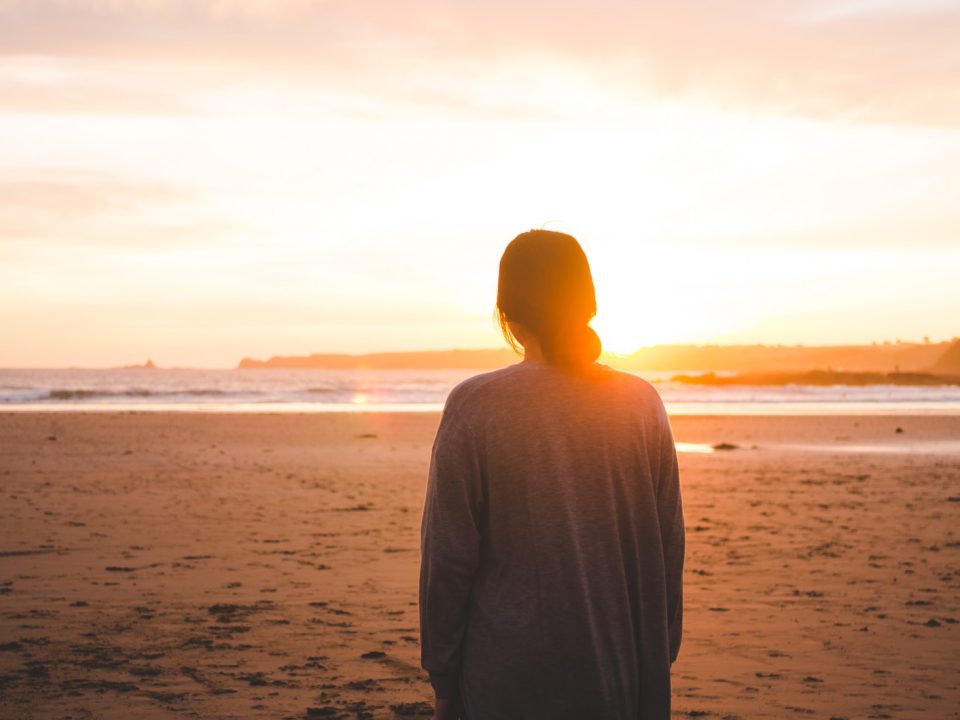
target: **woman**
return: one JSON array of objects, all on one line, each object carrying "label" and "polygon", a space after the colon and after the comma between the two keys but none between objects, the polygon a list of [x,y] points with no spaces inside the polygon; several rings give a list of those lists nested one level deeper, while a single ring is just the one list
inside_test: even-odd
[{"label": "woman", "polygon": [[434,443],[423,517],[420,592],[422,661],[436,693],[436,720],[563,720],[667,719],[670,714],[670,665],[677,657],[681,635],[684,534],[676,451],[663,404],[650,383],[597,363],[601,342],[588,324],[596,312],[594,287],[586,256],[573,236],[538,229],[520,235],[507,246],[500,263],[497,310],[507,342],[523,347],[523,362],[471,378],[457,386],[448,397]]}]

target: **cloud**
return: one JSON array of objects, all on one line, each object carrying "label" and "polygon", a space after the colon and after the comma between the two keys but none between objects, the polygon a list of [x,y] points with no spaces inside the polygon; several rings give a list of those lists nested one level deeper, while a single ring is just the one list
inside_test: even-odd
[{"label": "cloud", "polygon": [[0,56],[0,111],[27,111],[46,114],[87,113],[110,114],[149,114],[158,115],[185,114],[193,110],[182,93],[182,88],[169,87],[170,73],[157,64],[136,68],[135,72],[122,63],[80,57],[67,59],[42,56]]},{"label": "cloud", "polygon": [[956,0],[822,0],[818,2],[802,3],[797,18],[812,23],[830,22],[839,19],[860,16],[878,16],[901,17],[916,15],[940,15],[957,9]]},{"label": "cloud", "polygon": [[36,245],[103,246],[119,247],[132,244],[138,247],[154,247],[175,245],[196,241],[198,237],[212,237],[212,231],[225,229],[200,222],[186,225],[175,218],[166,219],[171,209],[190,201],[190,193],[170,185],[132,180],[103,173],[66,170],[7,172],[0,175],[0,196],[5,200],[0,206],[0,246],[12,255],[24,255],[23,248]]},{"label": "cloud", "polygon": [[86,215],[132,209],[149,202],[166,201],[183,197],[182,193],[168,186],[141,182],[125,181],[99,172],[53,171],[10,172],[0,175],[0,193],[7,202],[3,206],[53,214],[68,213],[74,217],[78,214]]},{"label": "cloud", "polygon": [[217,66],[236,82],[269,81],[270,76],[351,87],[362,93],[394,93],[418,84],[410,73],[427,74],[451,65],[502,62],[531,57],[562,58],[621,91],[706,99],[711,102],[743,104],[782,112],[851,120],[951,125],[960,121],[960,8],[943,0],[826,3],[821,0],[732,0],[723,3],[604,0],[447,1],[319,0],[280,3],[246,0],[199,2],[187,0],[124,2],[101,0],[0,0],[0,50],[7,55],[106,58],[129,63],[131,72],[155,62]]}]

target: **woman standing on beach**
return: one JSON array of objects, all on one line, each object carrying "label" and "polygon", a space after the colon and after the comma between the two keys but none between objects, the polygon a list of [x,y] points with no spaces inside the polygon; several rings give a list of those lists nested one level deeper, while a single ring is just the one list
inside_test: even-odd
[{"label": "woman standing on beach", "polygon": [[523,347],[523,362],[461,382],[448,396],[433,448],[423,519],[420,594],[422,661],[437,697],[434,718],[480,720],[637,720],[666,720],[670,714],[670,665],[677,657],[681,636],[684,530],[675,444],[661,399],[648,382],[597,363],[601,342],[588,324],[597,311],[594,287],[587,259],[577,241],[569,235],[540,230],[521,234],[510,243],[501,258],[497,304],[501,326],[510,344]]}]

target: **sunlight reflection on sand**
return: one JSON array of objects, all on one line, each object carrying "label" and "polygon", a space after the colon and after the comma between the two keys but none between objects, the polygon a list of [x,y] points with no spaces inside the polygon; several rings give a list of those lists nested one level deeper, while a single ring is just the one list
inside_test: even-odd
[{"label": "sunlight reflection on sand", "polygon": [[[828,444],[777,444],[775,449],[781,449],[811,452],[835,453],[874,454],[910,454],[953,455],[960,454],[960,440],[929,440],[925,441],[913,442],[866,443],[848,444],[842,443]],[[769,444],[767,448],[774,449]]]},{"label": "sunlight reflection on sand", "polygon": [[675,442],[677,453],[702,453],[706,454],[714,452],[714,448],[709,444],[705,443]]}]

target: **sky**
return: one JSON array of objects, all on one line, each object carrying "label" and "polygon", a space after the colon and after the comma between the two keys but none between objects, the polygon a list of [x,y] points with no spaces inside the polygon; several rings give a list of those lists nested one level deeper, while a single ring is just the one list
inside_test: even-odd
[{"label": "sky", "polygon": [[230,367],[246,356],[502,346],[493,318],[497,264],[505,246],[518,232],[541,227],[573,233],[590,257],[598,294],[596,327],[607,349],[623,353],[654,343],[838,344],[960,336],[960,0],[551,0],[289,0],[0,0],[0,367],[110,366],[152,359],[162,365]]}]

